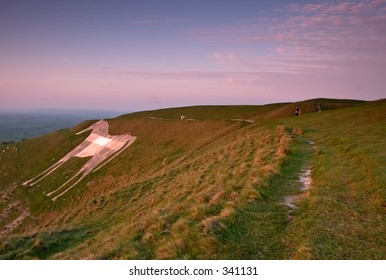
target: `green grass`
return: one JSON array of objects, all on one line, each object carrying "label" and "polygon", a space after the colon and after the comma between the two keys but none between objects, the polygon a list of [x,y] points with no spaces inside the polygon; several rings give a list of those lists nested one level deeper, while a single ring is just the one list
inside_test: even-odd
[{"label": "green grass", "polygon": [[[302,169],[309,164],[313,151],[311,144],[304,137],[293,135],[295,141],[291,146],[289,154],[283,162],[278,173],[270,178],[262,189],[258,190],[262,199],[239,208],[234,216],[230,218],[225,229],[219,233],[219,239],[221,244],[218,258],[223,259],[287,259],[290,253],[286,238],[287,240],[288,229],[290,225],[289,216],[290,209],[286,206],[282,204],[285,196],[293,194],[298,194],[300,185],[298,178]],[[296,211],[290,215],[297,215]]]},{"label": "green grass", "polygon": [[227,120],[235,118],[242,118],[246,119],[255,117],[256,115],[260,115],[282,106],[284,104],[269,104],[271,105],[259,106],[250,105],[238,106],[196,106],[177,108],[165,109],[142,112],[129,115],[126,117],[133,118],[147,118],[152,117],[169,119],[174,120],[180,120],[180,116],[184,116],[188,119],[207,120]]},{"label": "green grass", "polygon": [[63,191],[75,181],[78,177],[69,182],[65,187],[60,190],[49,197],[47,197],[47,194],[57,189],[70,179],[75,173],[83,167],[83,165],[91,158],[78,158],[74,157],[69,160],[57,169],[57,171],[51,174],[44,178],[35,185],[31,186],[26,186],[18,191],[23,192],[19,195],[22,197],[28,197],[31,202],[30,207],[31,214],[35,216],[38,215],[43,214],[48,211],[62,208],[67,206],[66,201],[60,200],[54,203],[50,200],[56,195],[59,194]]},{"label": "green grass", "polygon": [[306,116],[302,119],[289,121],[310,131],[305,135],[314,141],[316,150],[312,160],[313,166],[313,186],[310,196],[294,221],[289,234],[292,240],[291,244],[298,244],[293,249],[293,258],[335,259],[386,259],[386,241],[385,237],[386,225],[385,210],[386,200],[386,156],[385,152],[386,122],[385,104],[383,103]]},{"label": "green grass", "polygon": [[[201,106],[158,110],[125,115],[109,121],[111,134],[131,133],[138,137],[135,143],[99,171],[91,174],[54,204],[43,193],[55,189],[80,167],[86,159],[73,159],[32,188],[15,187],[0,205],[0,212],[13,201],[19,201],[31,214],[13,233],[3,239],[0,245],[0,258],[79,259],[385,259],[386,201],[386,148],[386,106],[384,102],[369,102],[318,99],[292,104],[273,104],[265,106]],[[71,130],[65,130],[19,143],[19,153],[9,153],[1,166],[1,194],[7,191],[14,182],[19,183],[38,174],[62,157],[88,135],[74,135],[89,125],[92,121],[83,123]],[[308,195],[299,202],[298,208],[289,214],[289,208],[281,203],[286,195],[299,194],[299,174],[305,165],[311,165],[313,183]],[[292,117],[294,105],[301,106],[301,117]],[[230,118],[253,119],[255,123],[229,121]],[[180,114],[200,121],[180,121]],[[18,215],[16,210],[3,223],[8,223]],[[316,113],[317,106],[330,110]],[[165,118],[170,120],[149,119],[149,117]]]},{"label": "green grass", "polygon": [[[64,129],[43,136],[23,141],[9,145],[0,145],[0,151],[2,159],[0,162],[0,169],[1,173],[0,180],[0,188],[4,188],[13,183],[14,182],[20,183],[35,176],[50,166],[57,161],[85,139],[87,135],[82,134],[78,136],[72,131],[68,129]],[[3,149],[5,152],[1,153]]]},{"label": "green grass", "polygon": [[16,236],[9,239],[5,242],[0,242],[0,259],[47,259],[57,253],[77,245],[87,239],[91,238],[95,233],[94,231],[85,226],[86,227],[58,230],[54,230],[47,232],[40,232],[32,235],[20,236]]}]

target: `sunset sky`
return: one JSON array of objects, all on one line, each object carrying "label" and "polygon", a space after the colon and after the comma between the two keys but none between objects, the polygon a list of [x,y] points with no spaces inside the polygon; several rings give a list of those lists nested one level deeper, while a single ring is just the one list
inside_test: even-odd
[{"label": "sunset sky", "polygon": [[229,0],[197,0],[193,1],[161,0],[68,0],[64,1],[42,0],[0,0],[0,109],[35,108],[65,108],[110,109],[133,111],[156,108],[206,104],[261,104],[301,100],[322,97],[372,100],[386,97],[386,0],[343,1]]}]

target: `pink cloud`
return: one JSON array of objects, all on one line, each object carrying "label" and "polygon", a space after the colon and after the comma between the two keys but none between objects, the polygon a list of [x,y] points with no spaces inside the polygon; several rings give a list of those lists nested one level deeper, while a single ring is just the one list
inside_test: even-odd
[{"label": "pink cloud", "polygon": [[328,12],[333,13],[345,13],[350,12],[353,4],[352,2],[344,2],[335,4],[334,3],[329,5],[328,8]]},{"label": "pink cloud", "polygon": [[256,83],[260,78],[258,72],[254,71],[183,71],[185,70],[177,71],[143,71],[121,70],[115,70],[107,67],[103,67],[102,71],[91,72],[92,75],[99,75],[108,76],[114,79],[125,80],[133,80],[137,81],[142,80],[150,80],[154,82],[170,81],[175,82],[181,82],[194,80],[199,81],[211,81],[215,83],[222,84],[226,83],[227,84],[248,85]]},{"label": "pink cloud", "polygon": [[211,54],[211,57],[218,61],[222,63],[226,63],[235,61],[237,58],[238,57],[234,54],[229,52],[225,53],[223,53],[215,52]]},{"label": "pink cloud", "polygon": [[185,19],[172,18],[170,19],[149,19],[135,20],[131,20],[130,19],[129,24],[136,25],[150,25],[169,24],[175,24],[183,22],[187,22],[186,21]]},{"label": "pink cloud", "polygon": [[[352,43],[359,43],[363,46],[370,37],[386,38],[386,34],[378,34],[384,24],[385,9],[383,0],[374,2],[355,2],[351,1],[337,2],[333,2],[322,4],[292,4],[286,7],[291,12],[290,17],[283,17],[278,14],[277,17],[263,18],[258,18],[253,21],[243,22],[230,26],[218,28],[210,28],[203,30],[195,35],[204,41],[213,42],[227,42],[250,43],[270,42],[274,44],[278,42],[297,45],[302,44],[311,47],[319,44],[329,49],[340,48],[344,45],[348,46]],[[214,54],[213,56],[222,61],[231,61],[233,57],[222,54]]]},{"label": "pink cloud", "polygon": [[261,72],[278,73],[298,73],[330,71],[344,73],[356,60],[367,66],[368,59],[375,57],[386,64],[384,53],[386,48],[386,19],[385,6],[386,0],[360,1],[349,1],[332,1],[321,4],[292,4],[287,6],[288,16],[283,16],[283,11],[272,17],[268,18],[262,17],[221,28],[209,28],[205,30],[205,37],[211,42],[216,41],[245,43],[258,45],[262,43],[270,44],[272,51],[261,56],[243,56],[225,53],[213,53],[211,57],[223,63],[228,62],[249,67]]},{"label": "pink cloud", "polygon": [[382,5],[386,3],[386,0],[374,0],[370,1],[332,1],[326,2],[322,4],[291,4],[287,5],[286,9],[291,12],[298,13],[304,13],[308,14],[317,13],[327,13],[331,14],[338,13],[365,12],[377,8]]},{"label": "pink cloud", "polygon": [[291,4],[287,5],[287,10],[291,11],[292,12],[304,12],[308,13],[313,12],[317,12],[325,8],[326,5],[324,4]]},{"label": "pink cloud", "polygon": [[384,4],[386,3],[386,0],[373,0],[369,2],[373,4],[375,5],[379,5]]}]

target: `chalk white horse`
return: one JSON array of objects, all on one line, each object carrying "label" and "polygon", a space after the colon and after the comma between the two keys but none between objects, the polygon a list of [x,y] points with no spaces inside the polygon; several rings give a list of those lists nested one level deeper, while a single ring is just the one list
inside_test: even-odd
[{"label": "chalk white horse", "polygon": [[[78,180],[69,187],[51,199],[54,201],[72,188],[82,180],[87,175],[94,170],[96,171],[121,153],[136,140],[136,137],[126,134],[113,136],[108,134],[108,122],[104,120],[100,120],[92,125],[88,128],[82,131],[77,133],[77,135],[89,130],[92,130],[91,134],[80,144],[56,163],[35,177],[23,183],[23,185],[28,185],[33,186],[47,176],[53,172],[72,157],[78,157],[82,158],[87,157],[92,157],[76,174],[54,191],[47,194],[48,197],[57,192],[76,178],[80,176]],[[103,162],[105,162],[96,169],[95,168]]]}]

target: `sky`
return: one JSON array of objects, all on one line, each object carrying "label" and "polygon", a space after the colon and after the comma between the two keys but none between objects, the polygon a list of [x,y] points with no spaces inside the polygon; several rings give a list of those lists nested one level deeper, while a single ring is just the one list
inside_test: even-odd
[{"label": "sky", "polygon": [[386,0],[301,1],[271,0],[267,1],[245,0],[199,0],[191,1],[169,0],[69,0],[63,1],[41,0],[0,0],[0,109],[43,108],[75,108],[137,111],[157,108],[209,104],[263,104],[281,102],[292,102],[315,98],[335,98],[373,100],[386,98]]}]

